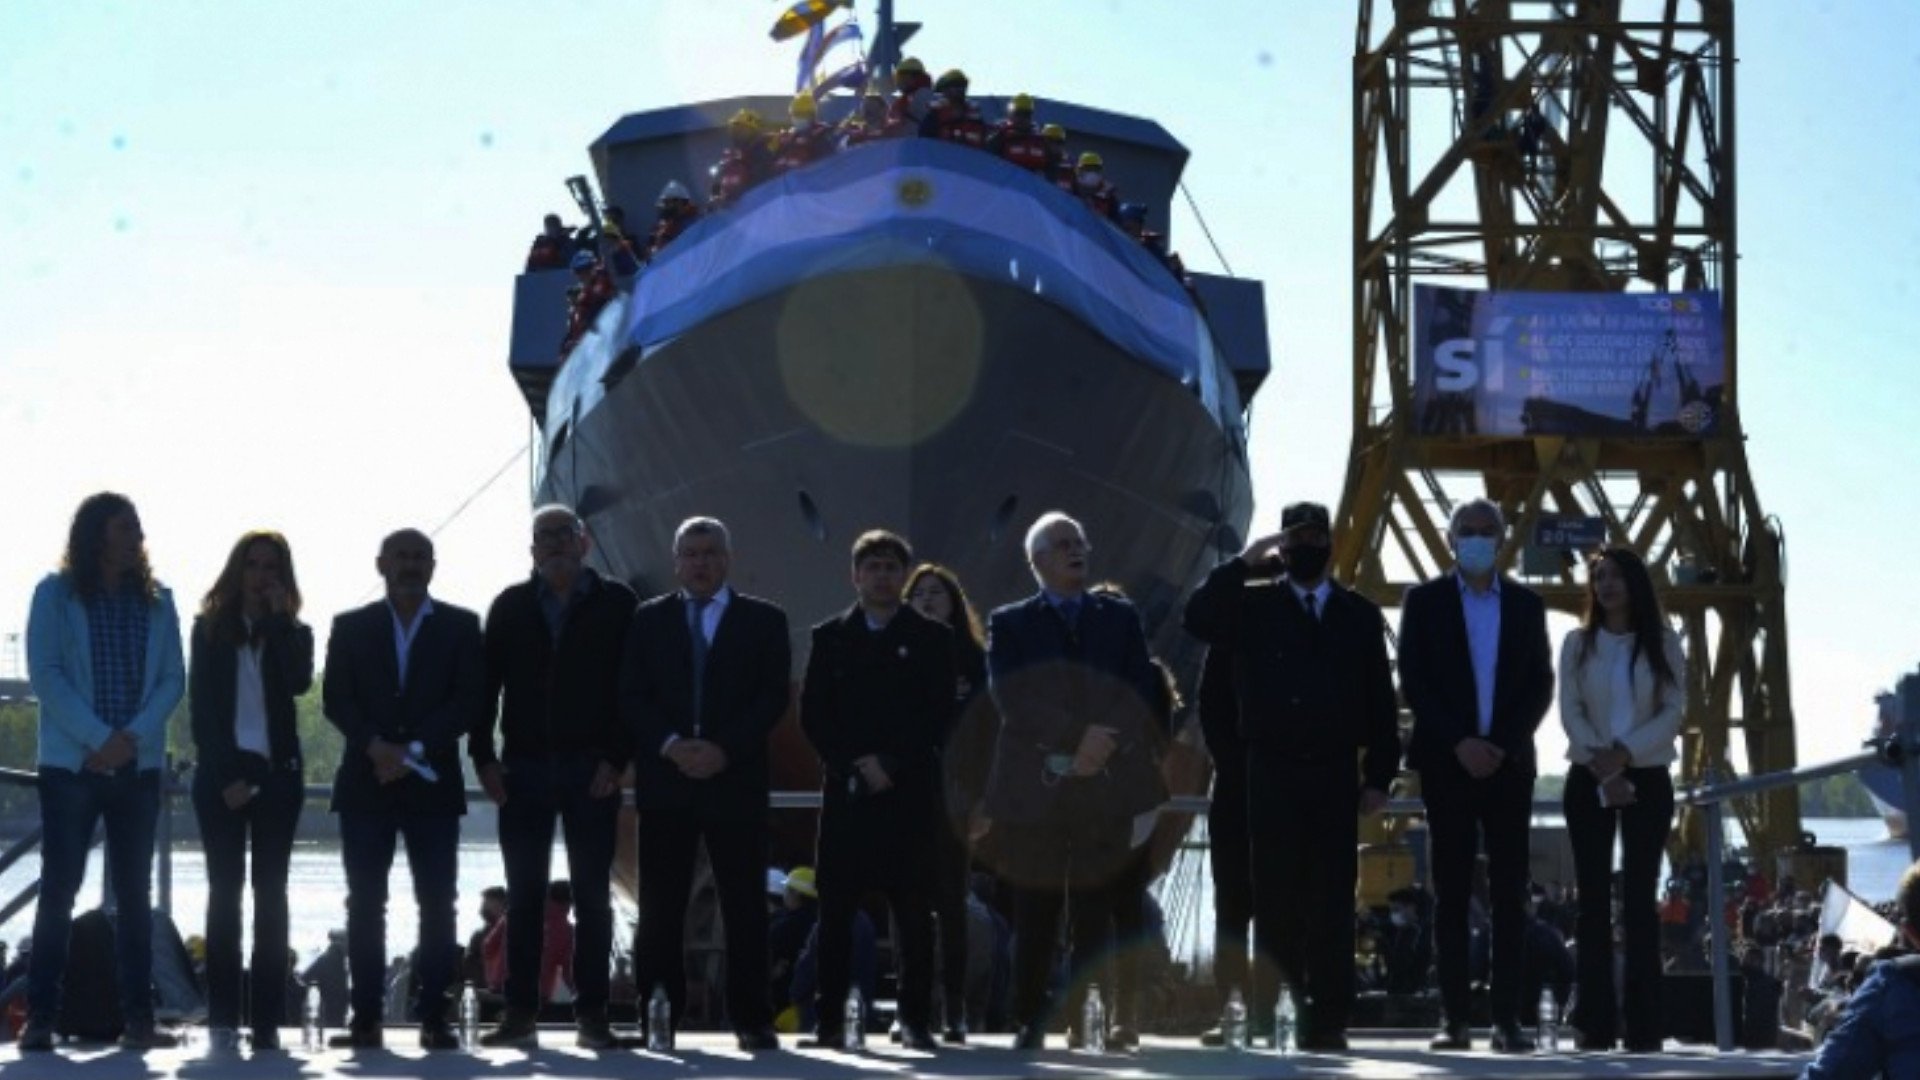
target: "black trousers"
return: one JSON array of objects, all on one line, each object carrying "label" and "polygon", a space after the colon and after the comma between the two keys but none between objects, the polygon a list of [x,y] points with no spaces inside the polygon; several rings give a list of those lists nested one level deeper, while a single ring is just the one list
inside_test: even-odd
[{"label": "black trousers", "polygon": [[639,822],[638,857],[640,900],[639,946],[634,968],[641,1002],[648,1000],[655,985],[665,986],[677,1025],[686,1004],[684,929],[700,844],[704,840],[717,887],[726,940],[726,999],[729,1022],[736,1032],[758,1031],[772,1024],[767,992],[769,978],[768,921],[764,903],[767,837],[764,792],[754,810],[741,815],[717,815],[699,808],[645,813]]},{"label": "black trousers", "polygon": [[942,990],[948,1025],[956,1025],[964,1020],[968,969],[968,925],[967,900],[971,867],[971,851],[966,834],[967,822],[954,822],[943,813],[932,842],[932,909],[937,921]]},{"label": "black trousers", "polygon": [[[1255,944],[1261,959],[1293,989],[1304,1037],[1345,1033],[1354,997],[1355,939],[1355,890],[1358,873],[1358,779],[1350,759],[1346,764],[1295,761],[1271,749],[1255,746],[1248,752],[1248,826],[1250,835]],[[1257,980],[1250,993],[1252,1018],[1258,1024],[1271,1017],[1280,990],[1270,975]]]},{"label": "black trousers", "polygon": [[1672,778],[1664,767],[1627,769],[1626,775],[1635,788],[1636,802],[1624,807],[1604,808],[1599,805],[1597,780],[1587,768],[1578,765],[1569,770],[1564,793],[1564,810],[1573,849],[1579,893],[1579,908],[1576,927],[1579,1027],[1583,1036],[1611,1042],[1619,1028],[1614,981],[1611,912],[1613,854],[1617,829],[1622,847],[1620,898],[1625,939],[1626,1036],[1630,1043],[1655,1043],[1662,1036],[1661,967],[1657,897],[1661,858],[1670,835],[1675,811]]},{"label": "black trousers", "polygon": [[1248,951],[1253,913],[1252,857],[1249,834],[1245,758],[1238,753],[1226,761],[1216,760],[1209,818],[1209,859],[1213,880],[1215,939],[1214,982],[1223,1003],[1233,988],[1239,987],[1244,994],[1250,992]]},{"label": "black trousers", "polygon": [[387,973],[386,914],[389,875],[399,838],[403,835],[419,914],[416,970],[421,991],[415,1015],[423,1025],[436,1025],[444,1021],[457,946],[455,909],[457,890],[459,816],[454,814],[409,814],[366,812],[341,812],[340,831],[348,888],[348,936],[354,1028],[381,1025]]},{"label": "black trousers", "polygon": [[[1088,983],[1098,981],[1113,940],[1113,913],[1127,885],[1125,877],[1130,865],[1130,822],[1128,818],[1090,813],[1091,807],[1066,799],[1066,812],[1046,821],[1016,824],[995,823],[1005,882],[1012,888],[1014,919],[1013,1019],[1021,1026],[1050,1025],[1064,1011],[1076,1026]],[[1062,916],[1071,907],[1072,947],[1064,1000],[1050,1001],[1047,985],[1054,968]]]},{"label": "black trousers", "polygon": [[1467,1024],[1470,1013],[1469,916],[1474,866],[1483,842],[1487,856],[1490,916],[1492,921],[1489,992],[1491,1020],[1496,1026],[1520,1024],[1523,1016],[1521,1000],[1533,776],[1505,766],[1488,779],[1475,781],[1454,764],[1421,771],[1421,789],[1429,826],[1431,873],[1436,893],[1435,946],[1443,1009],[1448,1024]]},{"label": "black trousers", "polygon": [[508,801],[498,810],[499,838],[507,875],[508,897],[506,1002],[510,1007],[532,1013],[540,1008],[540,971],[555,819],[559,820],[565,838],[573,902],[575,933],[571,964],[575,994],[574,1010],[577,1017],[604,1015],[607,1006],[612,935],[611,868],[615,847],[619,794],[596,799],[587,793],[600,761],[591,755],[551,755],[510,759],[504,763]]},{"label": "black trousers", "polygon": [[932,869],[926,855],[903,843],[887,828],[861,828],[866,823],[843,820],[845,815],[892,811],[892,807],[832,806],[823,813],[817,883],[819,891],[817,1025],[820,1030],[836,1037],[844,1026],[845,1004],[852,981],[853,926],[859,907],[869,893],[878,892],[886,898],[895,927],[899,982],[899,1019],[903,1024],[924,1028],[931,1019],[933,929]]},{"label": "black trousers", "polygon": [[206,917],[206,975],[209,1027],[237,1028],[241,1022],[241,985],[242,901],[249,870],[249,834],[251,838],[251,879],[254,897],[253,934],[248,1019],[257,1030],[277,1029],[285,1020],[289,937],[288,876],[295,831],[304,803],[304,780],[300,773],[276,769],[258,784],[259,792],[237,810],[228,808],[212,775],[196,776],[192,796],[206,858],[208,897]]}]

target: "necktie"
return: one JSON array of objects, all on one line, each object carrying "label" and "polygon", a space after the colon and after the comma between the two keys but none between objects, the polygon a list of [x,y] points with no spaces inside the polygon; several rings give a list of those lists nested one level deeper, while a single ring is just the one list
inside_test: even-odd
[{"label": "necktie", "polygon": [[691,644],[693,687],[693,725],[695,737],[700,735],[703,710],[704,678],[710,643],[706,635],[704,625],[704,613],[712,602],[711,597],[691,599],[689,605],[689,629]]},{"label": "necktie", "polygon": [[1317,594],[1310,592],[1302,595],[1302,600],[1306,613],[1317,622],[1319,618],[1319,613],[1317,609]]},{"label": "necktie", "polygon": [[1081,601],[1077,598],[1070,598],[1062,601],[1059,605],[1059,611],[1069,628],[1077,630],[1078,619],[1081,608]]}]

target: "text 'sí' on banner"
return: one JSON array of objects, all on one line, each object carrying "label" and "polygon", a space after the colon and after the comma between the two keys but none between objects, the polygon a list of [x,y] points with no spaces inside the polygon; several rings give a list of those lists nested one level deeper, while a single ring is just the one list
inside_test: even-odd
[{"label": "text 's\u00ed' on banner", "polygon": [[1723,325],[1717,292],[1651,294],[1481,291],[1422,286],[1415,290],[1414,431],[1430,436],[1579,436],[1694,439],[1716,434],[1722,421],[1727,378]]}]

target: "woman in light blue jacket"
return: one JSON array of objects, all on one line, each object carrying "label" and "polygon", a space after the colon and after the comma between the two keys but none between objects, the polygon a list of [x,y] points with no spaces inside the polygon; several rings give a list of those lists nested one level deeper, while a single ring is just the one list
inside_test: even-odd
[{"label": "woman in light blue jacket", "polygon": [[51,1050],[67,956],[73,904],[83,880],[89,844],[96,822],[105,821],[105,865],[117,904],[116,951],[124,1027],[121,1044],[134,1050],[173,1045],[174,1040],[154,1025],[151,989],[150,877],[168,719],[184,693],[185,677],[178,619],[171,595],[152,578],[137,510],[125,496],[102,492],[83,500],[74,517],[61,569],[45,578],[35,590],[27,635],[29,676],[40,706],[38,784],[43,832],[41,880],[29,973],[29,1015],[19,1043],[23,1051]]}]

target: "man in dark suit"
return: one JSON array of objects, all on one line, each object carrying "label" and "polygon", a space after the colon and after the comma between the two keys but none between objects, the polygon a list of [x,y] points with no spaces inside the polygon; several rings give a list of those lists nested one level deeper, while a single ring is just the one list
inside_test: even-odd
[{"label": "man in dark suit", "polygon": [[913,557],[904,539],[886,531],[869,531],[855,541],[852,556],[856,605],[815,627],[801,698],[801,725],[823,763],[823,801],[816,861],[820,907],[816,1044],[838,1048],[844,1039],[853,927],[859,905],[869,891],[884,891],[897,926],[902,1043],[916,1051],[936,1048],[929,1026],[932,979],[932,834],[943,827],[939,746],[956,704],[953,644],[948,629],[902,604],[902,588]]},{"label": "man in dark suit", "polygon": [[[1354,992],[1354,924],[1359,816],[1382,810],[1398,767],[1397,708],[1379,607],[1329,579],[1330,521],[1324,505],[1302,502],[1283,509],[1281,533],[1255,541],[1242,555],[1219,565],[1188,601],[1184,626],[1216,652],[1230,653],[1243,744],[1257,951],[1299,998],[1299,1045],[1306,1050],[1342,1051]],[[1270,1022],[1279,988],[1266,976],[1252,989],[1252,1015],[1263,1027]]]},{"label": "man in dark suit", "polygon": [[1409,589],[1404,602],[1399,640],[1400,687],[1415,719],[1407,763],[1418,772],[1427,812],[1436,907],[1435,942],[1445,1018],[1443,1029],[1431,1042],[1435,1050],[1469,1050],[1468,910],[1475,859],[1483,840],[1487,855],[1492,928],[1490,1005],[1494,1050],[1523,1053],[1534,1048],[1522,1025],[1521,985],[1532,790],[1536,772],[1534,734],[1551,700],[1554,683],[1543,603],[1539,595],[1495,572],[1505,522],[1495,504],[1477,499],[1461,505],[1452,516],[1448,536],[1456,558],[1455,572]]},{"label": "man in dark suit", "polygon": [[427,591],[436,565],[431,540],[415,529],[394,532],[383,541],[376,565],[386,584],[386,599],[336,617],[330,634],[323,690],[325,714],[347,743],[334,785],[332,808],[338,814],[349,894],[348,930],[353,1016],[346,1042],[355,1049],[381,1047],[388,881],[397,838],[404,835],[419,911],[418,950],[420,1043],[424,1050],[458,1049],[459,1042],[444,1015],[457,950],[455,914],[459,820],[466,809],[458,743],[483,708],[484,680],[481,626],[475,613],[431,599]]},{"label": "man in dark suit", "polygon": [[[625,636],[637,602],[632,590],[582,564],[592,540],[578,514],[565,505],[547,505],[535,511],[532,522],[533,575],[501,592],[490,609],[485,630],[487,697],[468,745],[481,785],[499,809],[499,834],[508,883],[506,1007],[498,1027],[481,1038],[482,1046],[535,1046],[555,818],[564,826],[575,928],[570,964],[577,1044],[588,1049],[608,1049],[616,1044],[607,1020],[612,924],[610,873],[615,850],[621,777],[631,755],[629,734],[619,715],[619,676]],[[495,709],[505,745],[503,761],[495,746]]]},{"label": "man in dark suit", "polygon": [[641,603],[629,628],[621,673],[621,709],[633,739],[639,840],[640,926],[635,980],[644,1002],[657,984],[665,987],[677,1022],[685,1003],[683,931],[699,845],[704,838],[718,892],[727,938],[727,1010],[741,1050],[777,1050],[768,1000],[768,925],[762,902],[766,865],[770,733],[790,705],[791,653],[787,617],[779,607],[727,587],[731,540],[723,522],[696,517],[681,524],[674,538],[674,567],[681,589]]},{"label": "man in dark suit", "polygon": [[[1054,511],[1038,519],[1026,537],[1029,560],[1041,588],[1032,598],[995,610],[989,619],[989,687],[1003,719],[986,803],[1001,875],[1015,891],[1015,1019],[1021,1026],[1016,1048],[1043,1049],[1049,1013],[1046,991],[1062,907],[1071,895],[1074,944],[1067,997],[1076,1035],[1084,992],[1110,945],[1115,898],[1124,888],[1136,836],[1135,819],[1165,801],[1165,787],[1153,758],[1155,740],[1151,704],[1164,690],[1148,653],[1139,615],[1126,599],[1087,593],[1090,546],[1080,524]],[[1131,1033],[1115,1028],[1112,1041],[1125,1045]]]}]

